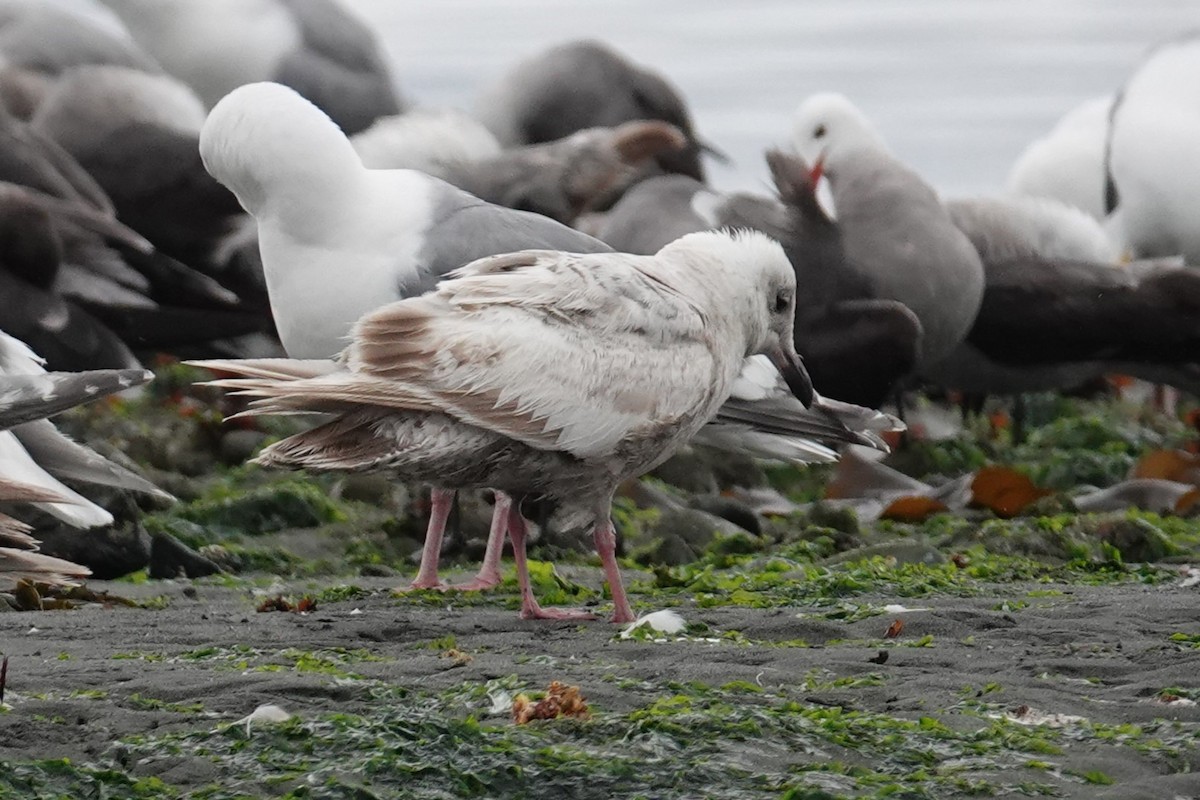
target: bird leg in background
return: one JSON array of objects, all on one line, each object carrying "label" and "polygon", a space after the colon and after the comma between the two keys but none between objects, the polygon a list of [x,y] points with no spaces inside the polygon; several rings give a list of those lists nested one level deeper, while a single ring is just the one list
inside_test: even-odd
[{"label": "bird leg in background", "polygon": [[614,606],[614,610],[611,621],[615,623],[625,623],[634,621],[634,617],[626,595],[616,558],[616,534],[611,519],[606,513],[598,521],[594,530],[594,540],[596,549],[600,556]]},{"label": "bird leg in background", "polygon": [[449,588],[460,591],[475,591],[488,589],[497,586],[501,581],[500,566],[510,510],[513,504],[511,496],[495,490],[494,510],[485,553],[482,565],[475,578],[463,584],[453,584]]},{"label": "bird leg in background", "polygon": [[418,573],[408,588],[412,590],[419,589],[444,589],[445,585],[438,579],[438,565],[445,527],[453,505],[454,491],[435,487],[431,491],[431,514]]},{"label": "bird leg in background", "polygon": [[520,618],[525,619],[579,620],[596,619],[595,615],[582,610],[543,608],[539,606],[532,592],[526,556],[526,544],[527,528],[526,523],[520,512],[520,505],[514,502],[510,508],[508,518],[508,531],[512,544],[521,596]]}]

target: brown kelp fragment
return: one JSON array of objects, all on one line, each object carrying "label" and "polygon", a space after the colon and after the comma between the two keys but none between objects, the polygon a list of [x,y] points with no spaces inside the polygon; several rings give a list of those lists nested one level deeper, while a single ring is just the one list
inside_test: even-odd
[{"label": "brown kelp fragment", "polygon": [[562,717],[588,718],[590,714],[586,701],[581,695],[579,687],[566,685],[558,681],[552,681],[545,697],[535,702],[522,693],[514,698],[512,709],[514,722],[519,725],[525,724],[532,720],[551,719]]},{"label": "brown kelp fragment", "polygon": [[885,633],[885,638],[898,638],[904,629],[904,621],[901,619],[895,619],[888,628]]},{"label": "brown kelp fragment", "polygon": [[991,466],[980,469],[976,474],[971,485],[971,505],[989,509],[999,517],[1008,518],[1015,516],[1035,501],[1050,494],[1050,491],[1036,486],[1029,478],[1008,467],[998,466]]},{"label": "brown kelp fragment", "polygon": [[893,501],[880,513],[880,518],[895,521],[916,523],[921,522],[934,514],[948,511],[948,507],[941,501],[933,498],[921,496],[904,496]]}]

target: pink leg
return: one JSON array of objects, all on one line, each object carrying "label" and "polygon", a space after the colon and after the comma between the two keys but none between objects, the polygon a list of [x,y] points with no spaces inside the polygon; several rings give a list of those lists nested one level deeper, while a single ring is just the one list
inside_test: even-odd
[{"label": "pink leg", "polygon": [[410,585],[408,590],[425,589],[444,589],[445,585],[438,579],[438,563],[446,524],[451,511],[455,491],[436,488],[431,489],[431,514],[418,573]]},{"label": "pink leg", "polygon": [[526,554],[526,523],[520,514],[519,507],[514,505],[509,512],[508,530],[512,543],[521,595],[521,603],[520,618],[526,619],[581,620],[596,619],[593,614],[580,610],[541,608],[534,597],[530,583]]},{"label": "pink leg", "polygon": [[512,500],[507,494],[497,491],[495,495],[494,511],[483,563],[476,577],[470,581],[462,584],[452,585],[449,588],[461,591],[475,591],[488,589],[496,586],[501,582],[500,565]]},{"label": "pink leg", "polygon": [[600,556],[605,575],[614,604],[614,611],[611,621],[615,623],[627,623],[635,620],[624,589],[622,580],[615,556],[616,544],[616,535],[610,518],[606,516],[597,522],[594,532],[595,547]]}]

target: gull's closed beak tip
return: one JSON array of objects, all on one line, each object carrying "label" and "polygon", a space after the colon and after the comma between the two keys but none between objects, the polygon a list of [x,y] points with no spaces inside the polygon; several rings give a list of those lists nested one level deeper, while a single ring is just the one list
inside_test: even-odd
[{"label": "gull's closed beak tip", "polygon": [[771,361],[784,379],[792,394],[807,407],[811,406],[814,400],[815,392],[811,379],[804,365],[801,357],[791,348],[777,345],[768,354]]}]

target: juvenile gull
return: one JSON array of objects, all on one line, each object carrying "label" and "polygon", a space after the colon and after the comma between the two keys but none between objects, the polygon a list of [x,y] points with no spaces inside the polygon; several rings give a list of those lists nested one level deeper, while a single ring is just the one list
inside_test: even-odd
[{"label": "juvenile gull", "polygon": [[918,317],[923,331],[918,368],[933,364],[956,348],[970,329],[983,297],[984,276],[980,259],[966,236],[955,226],[934,190],[890,153],[884,141],[864,115],[843,95],[827,93],[810,96],[797,110],[793,120],[794,144],[802,157],[820,164],[829,180],[846,257],[872,282],[877,297],[901,301]]},{"label": "juvenile gull", "polygon": [[[478,258],[535,247],[579,253],[611,252],[605,244],[543,216],[492,205],[417,170],[367,170],[347,138],[325,114],[287,87],[265,83],[240,87],[215,106],[201,131],[200,150],[208,170],[232,191],[258,222],[259,243],[273,312],[284,347],[292,358],[330,358],[345,346],[351,325],[363,314],[386,303],[429,291],[452,270]],[[436,559],[453,492],[436,488],[422,567],[413,585],[424,588],[437,586]],[[499,581],[498,564],[506,519],[506,497],[498,500],[483,570],[471,587],[493,585]],[[858,441],[863,439],[823,411],[793,418],[793,436],[811,435]]]},{"label": "juvenile gull", "polygon": [[684,175],[652,177],[630,189],[603,219],[598,235],[618,250],[646,254],[687,232],[724,227],[758,229],[780,242],[794,267],[802,294],[798,297],[795,342],[818,391],[860,405],[879,406],[897,382],[915,369],[921,335],[920,321],[902,302],[879,296],[871,278],[847,259],[839,227],[818,203],[815,189],[821,173],[796,156],[773,150],[766,153],[778,200],[741,193],[723,195]]},{"label": "juvenile gull", "polygon": [[540,608],[531,592],[526,561],[522,503],[547,502],[555,506],[554,518],[568,527],[590,525],[614,602],[613,622],[633,620],[615,559],[615,535],[610,518],[612,495],[619,482],[654,467],[701,428],[728,397],[749,356],[768,353],[798,396],[811,396],[811,387],[792,345],[796,286],[791,266],[779,245],[759,233],[690,234],[651,256],[528,251],[482,259],[459,269],[430,293],[383,307],[360,320],[339,368],[307,379],[293,361],[273,368],[278,377],[259,377],[271,362],[218,362],[213,366],[252,377],[217,382],[256,398],[247,413],[325,412],[336,415],[333,421],[270,446],[256,459],[262,464],[315,469],[384,469],[409,479],[436,479],[443,486],[499,487],[518,500],[508,514],[525,618],[578,619],[579,612]]}]

